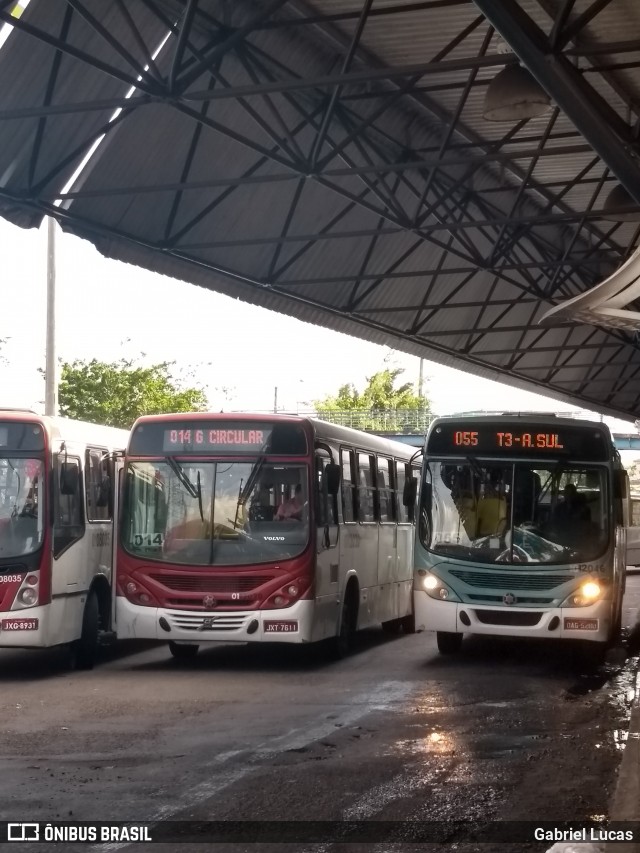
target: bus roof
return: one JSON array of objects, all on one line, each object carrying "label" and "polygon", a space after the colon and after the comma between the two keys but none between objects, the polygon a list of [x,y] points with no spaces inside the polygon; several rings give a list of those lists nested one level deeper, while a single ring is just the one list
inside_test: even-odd
[{"label": "bus roof", "polygon": [[129,435],[128,430],[55,416],[41,415],[30,410],[10,409],[0,409],[0,420],[13,422],[36,423],[43,426],[50,438],[63,439],[85,443],[94,443],[117,449],[125,449]]}]

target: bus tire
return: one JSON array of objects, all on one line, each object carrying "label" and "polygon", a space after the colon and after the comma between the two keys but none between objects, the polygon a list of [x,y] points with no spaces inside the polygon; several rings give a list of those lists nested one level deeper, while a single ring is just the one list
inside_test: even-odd
[{"label": "bus tire", "polygon": [[195,644],[182,644],[171,641],[168,643],[170,653],[175,659],[182,660],[193,659],[198,654],[199,646]]},{"label": "bus tire", "polygon": [[344,658],[351,652],[354,642],[357,619],[357,593],[354,595],[355,587],[351,585],[346,589],[344,600],[342,605],[339,632],[335,637],[330,638],[329,643],[329,652],[332,659],[337,660]]},{"label": "bus tire", "polygon": [[576,640],[573,648],[575,664],[581,669],[589,671],[599,668],[605,663],[607,651],[609,644],[607,641],[584,641]]},{"label": "bus tire", "polygon": [[621,643],[622,627],[622,613],[623,593],[621,590],[616,603],[616,607],[614,612],[609,641],[611,645],[618,645]]},{"label": "bus tire", "polygon": [[100,618],[99,613],[99,604],[97,594],[92,589],[87,598],[83,614],[81,634],[80,638],[71,644],[72,668],[79,670],[88,670],[93,669],[98,641],[98,635]]},{"label": "bus tire", "polygon": [[463,638],[463,633],[445,632],[438,631],[436,633],[438,650],[442,655],[452,654],[456,654],[460,651]]}]

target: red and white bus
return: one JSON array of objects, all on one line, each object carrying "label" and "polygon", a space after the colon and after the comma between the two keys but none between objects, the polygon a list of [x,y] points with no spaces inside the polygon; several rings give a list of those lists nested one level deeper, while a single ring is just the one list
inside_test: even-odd
[{"label": "red and white bus", "polygon": [[109,630],[112,599],[111,580],[113,545],[113,502],[112,485],[115,480],[115,452],[122,457],[128,436],[127,431],[24,411],[0,410],[0,648],[42,648],[71,643],[75,666],[91,668],[100,630]]},{"label": "red and white bus", "polygon": [[324,422],[295,416],[192,413],[142,417],[135,423],[127,450],[116,576],[116,628],[118,637],[166,640],[174,657],[191,657],[204,642],[264,642],[309,643],[328,639],[339,656],[349,649],[355,629],[382,623],[387,629],[412,628],[413,509],[418,471],[410,463],[415,449],[379,437]]}]

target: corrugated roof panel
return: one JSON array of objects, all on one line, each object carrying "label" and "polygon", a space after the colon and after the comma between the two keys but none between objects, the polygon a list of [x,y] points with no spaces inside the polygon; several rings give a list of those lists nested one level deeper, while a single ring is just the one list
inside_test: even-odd
[{"label": "corrugated roof panel", "polygon": [[[611,410],[640,397],[640,380],[625,368],[640,356],[633,336],[586,326],[540,330],[535,321],[555,301],[583,291],[611,272],[637,238],[638,221],[617,225],[582,213],[591,202],[599,212],[615,180],[610,178],[594,200],[604,163],[587,170],[595,155],[567,115],[558,115],[549,134],[550,112],[521,126],[487,122],[482,114],[488,84],[512,55],[496,34],[483,44],[489,28],[472,2],[417,4],[402,0],[376,0],[349,69],[352,82],[335,86],[362,9],[362,0],[286,4],[253,31],[225,46],[227,36],[266,11],[263,3],[241,0],[231,4],[200,0],[182,61],[174,55],[178,38],[172,37],[139,87],[150,102],[142,108],[136,100],[102,145],[61,210],[66,228],[89,237],[106,253],[267,307],[493,378]],[[0,95],[0,171],[0,214],[32,225],[53,200],[35,181],[59,165],[54,194],[78,161],[68,152],[97,131],[146,60],[140,37],[150,52],[173,21],[182,26],[184,3],[131,1],[126,7],[139,27],[135,33],[116,6],[89,0],[98,26],[77,22],[64,34],[58,6],[33,2],[26,20],[60,40],[62,60],[57,76],[49,77],[55,47],[17,29],[0,53],[0,73],[17,76],[16,86]],[[640,70],[605,67],[640,59],[640,51],[627,50],[632,25],[640,22],[640,6],[624,0],[593,8],[590,0],[577,0],[570,9],[569,28],[586,9],[597,14],[571,42],[559,46],[588,83],[630,127],[637,117]],[[561,7],[556,0],[519,0],[519,5],[548,34]],[[46,117],[37,160],[31,158],[49,83],[57,112]],[[390,77],[387,69],[417,65],[425,70],[415,89],[408,88],[412,70]],[[180,84],[194,66],[194,50],[209,60],[199,76]],[[469,80],[474,82],[455,128],[451,123]],[[521,182],[536,162],[524,191]]]}]

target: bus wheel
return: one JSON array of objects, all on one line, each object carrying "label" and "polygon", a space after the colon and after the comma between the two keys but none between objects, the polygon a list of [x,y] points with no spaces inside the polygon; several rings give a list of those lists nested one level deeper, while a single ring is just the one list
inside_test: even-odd
[{"label": "bus wheel", "polygon": [[576,665],[581,669],[587,670],[589,672],[602,666],[605,662],[608,646],[609,644],[605,641],[584,641],[576,640],[573,649],[574,654],[573,658]]},{"label": "bus wheel", "polygon": [[616,604],[610,636],[609,640],[612,645],[617,645],[621,644],[622,618],[622,607],[623,593],[620,591]]},{"label": "bus wheel", "polygon": [[444,632],[438,631],[437,634],[437,643],[438,649],[441,654],[455,654],[460,651],[463,638],[463,633]]},{"label": "bus wheel", "polygon": [[86,601],[83,615],[81,637],[71,644],[72,663],[73,669],[88,670],[93,668],[98,641],[99,619],[99,608],[98,599],[95,591],[91,591]]},{"label": "bus wheel", "polygon": [[357,615],[353,601],[353,597],[348,589],[342,606],[341,615],[340,628],[337,636],[333,637],[329,640],[329,646],[330,656],[334,659],[341,659],[347,656],[352,649],[354,640]]},{"label": "bus wheel", "polygon": [[193,644],[182,644],[174,642],[169,642],[169,651],[174,658],[182,660],[189,659],[193,659],[197,654],[200,646]]}]

